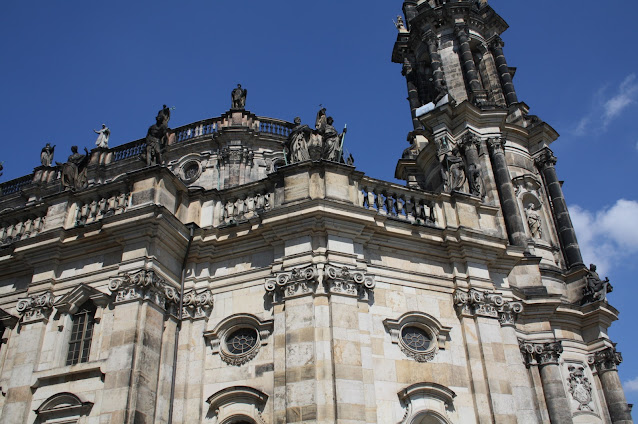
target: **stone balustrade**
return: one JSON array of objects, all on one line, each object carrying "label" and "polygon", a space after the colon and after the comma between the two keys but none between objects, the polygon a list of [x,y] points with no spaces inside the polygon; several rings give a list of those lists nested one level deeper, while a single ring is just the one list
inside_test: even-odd
[{"label": "stone balustrade", "polygon": [[13,223],[6,223],[0,224],[0,245],[7,245],[17,241],[33,237],[41,232],[44,227],[45,221],[45,215],[19,219]]},{"label": "stone balustrade", "polygon": [[179,143],[199,137],[212,134],[217,133],[222,123],[218,117],[197,122],[174,129],[175,139],[175,143]]},{"label": "stone balustrade", "polygon": [[256,216],[265,211],[272,209],[274,205],[273,194],[265,190],[250,194],[236,197],[232,197],[221,200],[221,215],[219,221],[219,226],[231,225],[248,220]]},{"label": "stone balustrade", "polygon": [[259,117],[259,132],[270,134],[287,138],[291,131],[293,124],[282,120],[267,118]]},{"label": "stone balustrade", "polygon": [[5,196],[13,194],[18,193],[32,183],[33,179],[33,173],[25,176],[0,184],[0,196]]},{"label": "stone balustrade", "polygon": [[111,149],[112,157],[112,162],[117,162],[126,159],[139,156],[145,152],[146,147],[146,143],[144,139],[139,140],[135,141],[124,144]]},{"label": "stone balustrade", "polygon": [[122,193],[112,195],[105,197],[101,196],[90,201],[86,201],[77,205],[75,225],[78,226],[89,224],[100,220],[106,217],[122,213],[126,211],[129,203],[129,193],[121,192]]},{"label": "stone balustrade", "polygon": [[364,178],[360,183],[361,191],[360,206],[372,210],[376,210],[378,214],[385,215],[417,224],[426,225],[435,225],[437,221],[435,216],[433,196],[369,178]]}]

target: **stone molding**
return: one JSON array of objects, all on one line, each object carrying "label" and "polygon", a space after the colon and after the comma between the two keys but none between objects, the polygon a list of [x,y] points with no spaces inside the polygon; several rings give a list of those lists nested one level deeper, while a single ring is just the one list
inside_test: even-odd
[{"label": "stone molding", "polygon": [[96,289],[85,284],[81,284],[65,294],[55,302],[55,307],[57,312],[66,313],[72,315],[78,311],[79,307],[87,301],[90,300],[97,306],[102,308],[106,306],[110,300],[108,295]]},{"label": "stone molding", "polygon": [[28,323],[37,322],[43,320],[47,320],[52,310],[54,302],[53,292],[47,291],[41,294],[37,294],[24,298],[18,300],[16,308],[18,313],[22,314],[22,323]]},{"label": "stone molding", "polygon": [[590,366],[595,366],[599,374],[608,371],[617,371],[617,367],[623,360],[621,353],[616,350],[615,346],[609,346],[604,349],[594,353],[588,357],[588,362]]},{"label": "stone molding", "polygon": [[491,292],[474,289],[467,291],[457,289],[454,293],[453,297],[455,306],[459,315],[470,316],[480,316],[499,319],[502,326],[510,325],[514,325],[517,317],[523,310],[523,306],[522,302],[505,300],[502,295],[495,292]]},{"label": "stone molding", "polygon": [[258,424],[267,424],[262,414],[269,397],[268,395],[254,388],[245,386],[233,386],[221,390],[209,397],[206,401],[209,405],[209,414],[213,415],[216,423],[235,422],[236,418],[231,421],[227,421],[228,418],[235,417],[242,417],[247,415]]},{"label": "stone molding", "polygon": [[541,152],[535,159],[535,163],[537,167],[541,170],[543,170],[547,168],[551,168],[555,166],[557,162],[557,159],[549,148],[544,148]]},{"label": "stone molding", "polygon": [[[389,332],[393,344],[397,344],[404,354],[418,362],[429,362],[434,358],[440,349],[446,349],[446,344],[452,327],[443,326],[435,317],[428,314],[420,312],[409,312],[396,319],[386,319],[383,321],[384,325]],[[431,343],[428,349],[422,352],[417,351],[406,345],[402,338],[402,329],[409,326],[417,327],[429,334],[431,339]]]},{"label": "stone molding", "polygon": [[192,320],[208,318],[214,306],[214,301],[212,292],[208,289],[203,290],[199,292],[193,289],[184,293],[182,313],[182,319],[194,319]]},{"label": "stone molding", "polygon": [[533,365],[543,366],[552,364],[554,365],[558,365],[560,357],[563,351],[562,343],[560,341],[544,342],[530,342],[519,339],[519,347],[523,356],[524,362],[527,368]]},{"label": "stone molding", "polygon": [[[219,354],[221,359],[228,364],[234,366],[242,366],[257,356],[261,347],[268,343],[268,339],[273,330],[274,321],[272,319],[262,320],[251,314],[234,314],[224,319],[211,331],[206,331],[203,336],[210,344],[213,354]],[[228,349],[226,343],[228,337],[236,331],[244,328],[254,329],[257,335],[257,339],[254,347],[248,351],[241,354],[232,353]]]},{"label": "stone molding", "polygon": [[133,301],[147,300],[153,303],[167,312],[174,313],[179,302],[179,294],[177,290],[152,270],[143,269],[135,272],[125,272],[110,281],[108,287],[112,294],[115,294],[115,304]]},{"label": "stone molding", "polygon": [[330,293],[347,295],[367,300],[370,293],[375,287],[375,282],[373,276],[366,276],[365,272],[344,266],[340,267],[326,265],[324,277],[328,284],[328,289]]},{"label": "stone molding", "polygon": [[[321,271],[316,265],[312,265],[296,268],[289,271],[275,272],[271,278],[266,279],[265,286],[266,291],[271,294],[276,302],[295,297],[314,294],[318,292],[356,297],[362,300],[367,300],[375,286],[374,276],[366,275],[364,270],[328,264]],[[320,289],[320,282],[324,283]]]},{"label": "stone molding", "polygon": [[57,422],[61,412],[68,416],[85,416],[89,414],[93,406],[93,402],[84,402],[76,395],[68,392],[64,392],[53,395],[46,400],[34,411],[40,420],[44,420],[53,419]]},{"label": "stone molding", "polygon": [[405,413],[399,424],[406,424],[416,422],[419,417],[425,412],[438,418],[437,422],[450,422],[449,412],[454,410],[454,405],[453,403],[456,393],[447,387],[436,383],[423,382],[414,384],[400,391],[398,394],[399,399],[405,406]]}]

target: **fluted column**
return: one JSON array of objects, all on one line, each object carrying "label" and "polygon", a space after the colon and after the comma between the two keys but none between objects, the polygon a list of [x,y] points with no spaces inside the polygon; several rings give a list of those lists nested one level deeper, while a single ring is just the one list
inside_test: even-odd
[{"label": "fluted column", "polygon": [[408,94],[408,99],[410,106],[413,124],[413,129],[419,129],[423,127],[416,116],[416,109],[421,106],[419,98],[418,89],[416,70],[414,58],[405,56],[403,65],[402,74],[406,79]]},{"label": "fluted column", "polygon": [[434,87],[437,93],[436,98],[433,100],[436,104],[447,92],[445,77],[442,64],[442,60],[439,51],[439,41],[437,36],[434,33],[428,32],[425,37],[425,41],[428,47],[433,75],[433,81]]},{"label": "fluted column", "polygon": [[609,347],[596,353],[589,357],[590,364],[594,364],[597,370],[603,391],[608,410],[613,424],[628,424],[633,423],[629,407],[628,406],[617,370],[617,366],[622,362],[622,355],[616,351],[615,347]]},{"label": "fluted column", "polygon": [[505,223],[511,245],[526,246],[527,240],[524,225],[507,165],[504,152],[504,140],[500,138],[493,138],[488,141],[489,151],[495,180],[498,190]]},{"label": "fluted column", "polygon": [[563,351],[562,345],[560,341],[541,343],[532,343],[520,341],[520,348],[524,358],[527,368],[533,365],[538,365],[546,403],[551,423],[560,424],[568,424],[573,423],[570,400],[568,399],[560,371],[559,362],[560,356]]},{"label": "fluted column", "polygon": [[455,29],[455,33],[457,37],[459,45],[459,54],[464,72],[467,81],[474,99],[478,101],[487,99],[479,99],[482,88],[478,75],[478,74],[469,43],[469,38],[467,30],[464,26],[457,26]]},{"label": "fluted column", "polygon": [[550,196],[552,208],[557,225],[557,230],[563,249],[568,268],[578,265],[583,265],[583,261],[572,222],[568,211],[560,183],[555,170],[556,158],[553,154],[550,149],[546,148],[536,159],[536,164],[542,174],[545,184]]},{"label": "fluted column", "polygon": [[517,95],[513,84],[512,77],[503,52],[503,48],[504,44],[502,40],[498,35],[490,42],[490,48],[493,54],[497,69],[501,82],[506,100],[508,106],[514,103],[518,103]]}]

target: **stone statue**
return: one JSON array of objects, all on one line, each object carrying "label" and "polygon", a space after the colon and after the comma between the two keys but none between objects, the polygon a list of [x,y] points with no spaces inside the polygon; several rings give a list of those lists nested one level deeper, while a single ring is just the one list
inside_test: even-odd
[{"label": "stone statue", "polygon": [[102,124],[102,128],[99,130],[94,130],[94,132],[98,135],[97,139],[95,143],[98,148],[108,148],[108,142],[110,135],[110,129],[104,124]]},{"label": "stone statue", "polygon": [[42,149],[40,157],[42,166],[49,167],[50,167],[53,162],[53,158],[55,146],[56,145],[52,146],[48,142],[44,148],[42,148]]},{"label": "stone statue", "polygon": [[238,84],[236,88],[232,90],[231,95],[232,105],[232,109],[241,109],[241,110],[245,109],[247,92],[247,89],[242,89],[241,84]]},{"label": "stone statue", "polygon": [[147,166],[155,165],[163,163],[162,155],[168,142],[168,134],[170,130],[167,125],[170,119],[170,110],[165,104],[163,107],[158,113],[156,117],[156,123],[148,129],[146,137],[146,160]]},{"label": "stone statue", "polygon": [[399,15],[397,16],[397,20],[395,23],[396,28],[400,31],[406,30],[403,18]]},{"label": "stone statue", "polygon": [[315,129],[320,132],[319,133],[323,134],[324,131],[327,124],[326,110],[327,109],[323,107],[318,111],[315,124]]},{"label": "stone statue", "polygon": [[288,137],[289,163],[295,163],[310,159],[308,147],[308,141],[311,130],[307,125],[301,125],[301,117],[295,117],[294,122],[295,126],[292,129]]},{"label": "stone statue", "polygon": [[459,190],[462,188],[466,178],[463,160],[460,156],[458,149],[454,148],[451,153],[449,152],[444,155],[442,162],[442,178],[445,186],[445,190],[449,192]]},{"label": "stone statue", "polygon": [[[326,120],[326,123],[323,134],[323,153],[322,158],[331,161],[340,162],[340,157],[341,137],[337,130],[333,126],[334,121],[332,117],[328,117]],[[346,131],[344,128],[344,133]]]},{"label": "stone statue", "polygon": [[528,226],[531,234],[534,239],[542,239],[542,221],[539,213],[535,209],[534,203],[529,203],[525,211],[527,219]]},{"label": "stone statue", "polygon": [[470,193],[475,196],[483,196],[484,192],[483,187],[483,183],[480,169],[478,167],[476,163],[471,163],[467,168],[467,176]]},{"label": "stone statue", "polygon": [[90,157],[88,150],[85,147],[85,155],[78,153],[78,146],[72,146],[71,149],[72,153],[68,158],[67,163],[62,163],[56,162],[56,164],[62,168],[62,176],[61,180],[63,189],[78,190],[86,188],[88,184],[87,173],[87,168]]},{"label": "stone statue", "polygon": [[596,265],[590,264],[589,270],[587,271],[586,284],[583,290],[583,297],[580,305],[584,305],[598,301],[606,301],[606,294],[612,292],[613,288],[609,281],[609,279],[601,280],[596,270]]}]

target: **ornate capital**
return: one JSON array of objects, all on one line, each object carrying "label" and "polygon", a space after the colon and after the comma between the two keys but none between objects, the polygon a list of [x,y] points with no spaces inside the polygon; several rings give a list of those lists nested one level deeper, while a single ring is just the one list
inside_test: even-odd
[{"label": "ornate capital", "polygon": [[22,316],[22,321],[25,323],[35,322],[48,319],[54,303],[54,297],[51,291],[46,291],[46,292],[34,295],[24,298],[18,300],[16,309]]},{"label": "ornate capital", "polygon": [[439,47],[439,40],[437,36],[433,32],[429,31],[423,35],[422,40],[426,42],[431,53],[437,51]]},{"label": "ornate capital", "polygon": [[364,272],[356,269],[352,269],[344,266],[339,267],[327,265],[325,269],[325,279],[328,283],[328,289],[330,293],[340,294],[358,297],[358,298],[367,299],[370,291],[374,290],[375,284],[373,276],[366,276]]},{"label": "ornate capital", "polygon": [[559,362],[560,356],[563,351],[562,343],[559,341],[535,343],[533,342],[529,342],[519,339],[519,347],[524,359],[525,364],[528,368],[532,365],[538,365],[540,366],[552,364],[557,365]]},{"label": "ornate capital", "polygon": [[143,269],[132,273],[123,273],[118,277],[111,280],[108,287],[111,292],[116,295],[115,300],[116,303],[138,300],[148,300],[152,302],[163,309],[168,312],[175,313],[175,308],[179,302],[179,294],[176,289],[159,276],[152,270]]},{"label": "ornate capital", "polygon": [[489,41],[489,47],[492,49],[501,49],[504,47],[504,43],[500,36],[496,35]]},{"label": "ornate capital", "polygon": [[318,271],[315,265],[308,266],[294,269],[291,271],[274,273],[272,278],[266,280],[265,284],[265,288],[267,292],[272,294],[277,302],[291,297],[295,297],[315,293],[318,283]]},{"label": "ornate capital", "polygon": [[183,318],[197,319],[209,317],[214,305],[213,295],[211,291],[207,289],[202,291],[198,292],[193,289],[185,293],[184,293],[182,313]]},{"label": "ornate capital", "polygon": [[490,150],[494,153],[504,153],[504,149],[505,139],[501,137],[494,137],[488,139],[487,144]]},{"label": "ornate capital", "polygon": [[599,373],[610,371],[617,371],[617,366],[623,361],[621,353],[617,352],[615,346],[611,346],[600,351],[596,352],[588,357],[588,363],[595,366]]},{"label": "ornate capital", "polygon": [[[467,42],[468,33],[467,26],[464,24],[457,24],[454,29],[454,34],[459,38],[461,42]],[[465,40],[462,39],[465,38]]]},{"label": "ornate capital", "polygon": [[554,167],[558,159],[553,155],[553,152],[547,148],[542,151],[540,155],[535,158],[535,162],[537,167],[541,170]]},{"label": "ornate capital", "polygon": [[465,291],[457,289],[454,294],[454,302],[458,315],[475,316],[480,316],[499,319],[501,325],[514,325],[517,315],[523,311],[523,305],[521,302],[505,300],[500,294],[472,289]]},{"label": "ornate capital", "polygon": [[472,148],[478,148],[480,145],[480,138],[475,134],[471,132],[468,132],[463,135],[460,145],[465,150]]}]

